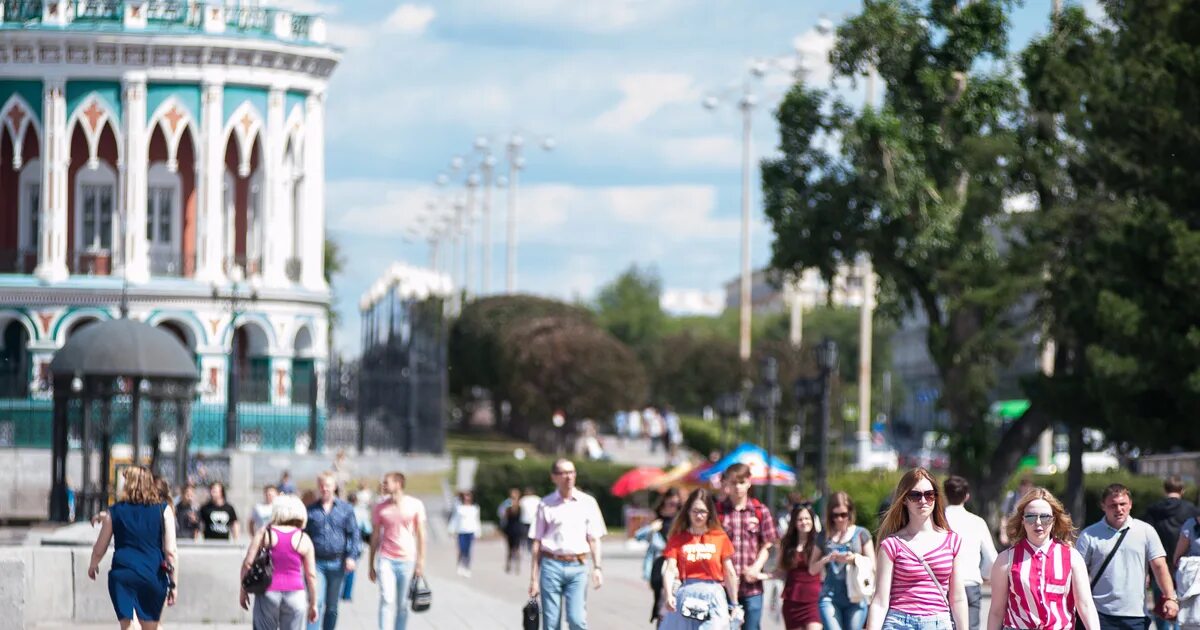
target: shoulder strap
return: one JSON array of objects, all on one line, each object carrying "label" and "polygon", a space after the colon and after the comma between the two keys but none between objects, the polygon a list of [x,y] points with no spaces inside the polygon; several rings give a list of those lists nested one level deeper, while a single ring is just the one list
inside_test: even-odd
[{"label": "shoulder strap", "polygon": [[946,602],[948,607],[950,607],[950,603],[948,594],[946,590],[938,580],[932,569],[923,557],[915,552],[903,539],[894,536],[898,543],[902,545],[912,555],[919,561],[939,591]]},{"label": "shoulder strap", "polygon": [[1095,576],[1092,577],[1090,583],[1093,590],[1117,552],[1129,531],[1130,527],[1126,526],[1120,533],[1112,549],[1105,558],[1098,570]]}]

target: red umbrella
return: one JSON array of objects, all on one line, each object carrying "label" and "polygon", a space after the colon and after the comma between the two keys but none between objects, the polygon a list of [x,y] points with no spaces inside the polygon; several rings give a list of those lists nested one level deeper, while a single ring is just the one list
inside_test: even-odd
[{"label": "red umbrella", "polygon": [[665,473],[659,468],[653,467],[638,467],[627,472],[617,479],[611,488],[612,495],[619,497],[623,497],[646,488]]}]

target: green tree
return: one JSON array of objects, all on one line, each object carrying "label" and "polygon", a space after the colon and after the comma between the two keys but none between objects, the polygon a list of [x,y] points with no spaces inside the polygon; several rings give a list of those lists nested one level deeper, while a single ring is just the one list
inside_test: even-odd
[{"label": "green tree", "polygon": [[660,341],[659,350],[660,359],[652,373],[652,382],[655,401],[669,403],[684,413],[698,413],[706,406],[714,404],[719,395],[738,391],[744,376],[743,365],[739,358],[736,342],[726,338],[685,331],[666,336]]},{"label": "green tree", "polygon": [[501,373],[502,387],[513,404],[514,417],[518,422],[514,432],[527,437],[531,429],[548,426],[554,411],[560,408],[570,420],[589,418],[605,422],[618,410],[644,404],[647,386],[645,372],[629,348],[605,331],[588,322],[569,317],[540,317],[523,321],[507,330],[504,339],[505,355]]},{"label": "green tree", "polygon": [[596,302],[597,321],[602,327],[631,348],[645,361],[653,361],[654,346],[663,334],[666,317],[660,306],[661,280],[653,268],[642,269],[634,264],[610,283],[600,289]]},{"label": "green tree", "polygon": [[326,333],[326,346],[332,356],[334,337],[334,331],[340,323],[340,315],[333,305],[336,301],[334,279],[344,271],[345,259],[341,252],[340,246],[336,240],[327,236],[323,244],[324,255],[323,262],[323,275],[325,280],[330,287],[330,302],[325,306],[328,325]]},{"label": "green tree", "polygon": [[[1076,426],[1100,427],[1116,443],[1147,448],[1197,447],[1200,438],[1180,429],[1200,414],[1200,295],[1195,289],[1200,267],[1200,214],[1195,203],[1200,187],[1193,174],[1200,165],[1200,123],[1194,115],[1200,105],[1200,88],[1188,77],[1200,70],[1200,47],[1193,35],[1200,11],[1193,3],[1170,0],[1147,4],[1105,3],[1109,25],[1098,27],[1077,7],[1068,8],[1055,22],[1052,32],[1032,43],[1021,57],[1029,104],[1024,130],[1027,148],[1019,165],[1029,188],[1039,201],[1039,212],[1027,223],[1028,240],[1048,263],[1042,308],[1051,336],[1058,344],[1054,375],[1035,384],[1034,397]],[[1071,479],[1081,486],[1081,471]]]},{"label": "green tree", "polygon": [[[841,25],[831,59],[837,76],[855,78],[874,68],[885,88],[883,106],[856,112],[821,91],[796,85],[779,108],[781,157],[762,165],[766,211],[774,231],[773,266],[795,272],[814,266],[831,278],[839,264],[869,255],[881,280],[881,293],[900,309],[921,314],[928,324],[928,349],[944,384],[941,402],[950,417],[952,467],[972,480],[982,499],[994,498],[1011,470],[994,457],[995,432],[985,420],[998,369],[1013,358],[1017,339],[1028,332],[1009,315],[1017,300],[1034,286],[1037,276],[1011,267],[1004,251],[1007,226],[1003,206],[1010,184],[1008,164],[1018,148],[1013,121],[1019,106],[1019,91],[1007,66],[1008,0],[903,2],[899,0],[867,0],[861,13]],[[1016,447],[1023,452],[1037,435],[1021,433],[1040,414],[1028,414],[1011,430],[1025,438]]]}]

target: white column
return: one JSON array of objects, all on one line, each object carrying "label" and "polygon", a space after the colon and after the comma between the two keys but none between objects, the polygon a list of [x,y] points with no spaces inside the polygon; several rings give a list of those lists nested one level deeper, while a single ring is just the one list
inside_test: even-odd
[{"label": "white column", "polygon": [[199,186],[196,253],[197,257],[196,280],[207,283],[221,282],[224,277],[223,259],[224,255],[224,144],[221,137],[224,129],[223,104],[223,84],[218,82],[205,82],[202,87],[202,99],[200,121],[201,146],[198,152],[199,173],[198,182]]},{"label": "white column", "polygon": [[324,93],[317,92],[309,95],[305,105],[304,180],[303,232],[302,236],[303,250],[297,254],[302,260],[302,285],[309,290],[328,291],[328,286],[324,278],[325,201],[324,170]]},{"label": "white column", "polygon": [[42,157],[43,185],[39,222],[41,229],[39,249],[39,263],[35,273],[38,278],[47,282],[63,281],[68,277],[67,253],[67,182],[70,156],[66,124],[65,80],[48,78],[44,83],[42,117],[44,128],[41,153]]},{"label": "white column", "polygon": [[859,420],[856,435],[856,444],[858,468],[865,471],[868,467],[871,449],[871,396],[873,317],[875,289],[875,276],[870,258],[863,257],[861,269],[862,304],[860,310],[860,344],[858,385],[859,389]]},{"label": "white column", "polygon": [[282,209],[290,205],[284,203],[283,173],[284,119],[284,89],[274,86],[269,91],[264,152],[261,165],[264,170],[261,225],[258,233],[262,241],[263,269],[264,283],[268,286],[288,286],[285,270],[287,244],[291,242],[290,217],[282,217]]},{"label": "white column", "polygon": [[146,126],[146,76],[140,73],[131,74],[124,79],[124,104],[123,108],[125,144],[123,177],[125,228],[124,256],[125,274],[129,281],[137,283],[148,281],[150,276],[149,245],[146,234],[148,185],[148,140]]}]

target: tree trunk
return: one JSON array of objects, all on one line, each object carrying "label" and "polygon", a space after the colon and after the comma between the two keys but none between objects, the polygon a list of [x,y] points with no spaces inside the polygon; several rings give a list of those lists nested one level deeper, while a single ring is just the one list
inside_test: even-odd
[{"label": "tree trunk", "polygon": [[1068,428],[1070,460],[1067,473],[1067,482],[1064,500],[1064,504],[1075,524],[1082,525],[1085,521],[1085,513],[1083,467],[1083,454],[1085,449],[1082,425],[1072,423]]}]

